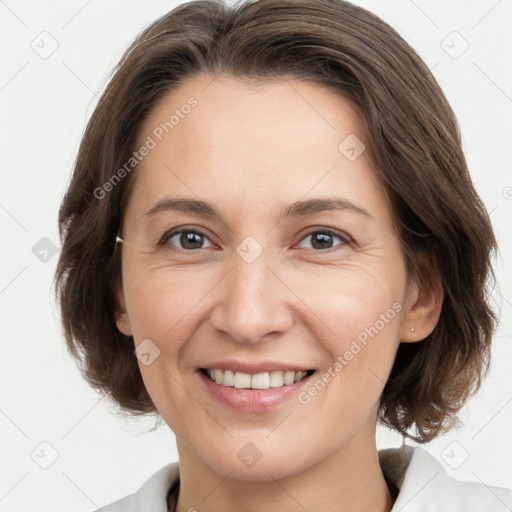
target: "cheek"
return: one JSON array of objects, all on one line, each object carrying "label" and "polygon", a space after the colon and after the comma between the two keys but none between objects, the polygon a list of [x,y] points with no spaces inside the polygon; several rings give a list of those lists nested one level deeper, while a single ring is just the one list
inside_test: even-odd
[{"label": "cheek", "polygon": [[312,269],[308,272],[287,275],[287,283],[310,311],[311,319],[310,325],[314,324],[314,317],[319,327],[322,328],[323,338],[327,339],[331,338],[338,342],[351,340],[366,328],[372,326],[376,323],[379,330],[383,329],[382,320],[387,324],[398,324],[395,320],[400,309],[406,284],[405,271],[398,262],[388,268],[382,262],[380,267],[357,263],[348,264],[327,270],[324,268]]},{"label": "cheek", "polygon": [[[158,349],[158,356],[154,356],[156,349],[149,347],[152,361],[147,365],[140,361],[139,368],[146,388],[159,412],[173,428],[176,433],[181,433],[182,414],[190,409],[197,414],[193,409],[194,404],[185,390],[181,365],[181,353],[196,325],[194,321],[201,304],[200,299],[212,286],[199,286],[193,276],[186,279],[172,279],[163,272],[141,272],[132,276],[125,288],[127,299],[127,306],[132,326],[132,331],[136,346],[148,338]],[[186,428],[183,434],[186,438]]]},{"label": "cheek", "polygon": [[308,327],[328,355],[330,366],[321,371],[344,376],[337,380],[344,388],[357,386],[361,389],[351,397],[355,398],[367,392],[371,395],[378,394],[386,381],[392,366],[398,346],[403,307],[402,303],[405,286],[405,273],[395,272],[371,272],[366,269],[351,268],[332,275],[332,279],[324,279],[321,292],[309,292],[309,298],[304,301],[310,306]]},{"label": "cheek", "polygon": [[[318,415],[328,412],[325,422],[339,432],[338,443],[342,441],[361,428],[371,414],[375,414],[379,400],[393,364],[398,346],[402,305],[397,301],[393,301],[391,297],[379,297],[377,293],[359,295],[346,291],[338,295],[335,304],[326,297],[323,303],[323,309],[318,309],[322,318],[334,333],[314,334],[327,357],[325,366],[319,369],[315,378],[299,397],[299,402],[305,406],[305,411],[316,411]],[[317,318],[311,322],[319,323]]]},{"label": "cheek", "polygon": [[172,352],[177,350],[176,344],[169,343],[170,339],[180,340],[184,339],[187,321],[194,317],[194,312],[201,309],[201,301],[212,287],[211,281],[206,274],[202,277],[192,271],[182,272],[174,272],[167,269],[141,270],[135,264],[133,269],[128,269],[129,278],[125,286],[126,304],[132,327],[134,339],[137,343],[144,339],[148,338],[157,345],[162,352]]},{"label": "cheek", "polygon": [[373,303],[367,300],[356,300],[353,296],[339,298],[336,309],[331,305],[331,316],[333,320],[329,322],[334,334],[328,338],[324,337],[324,346],[330,354],[332,359],[340,361],[344,367],[350,366],[351,372],[373,367],[380,372],[384,371],[393,361],[399,340],[400,322],[402,306],[398,301],[384,301],[380,300]]}]

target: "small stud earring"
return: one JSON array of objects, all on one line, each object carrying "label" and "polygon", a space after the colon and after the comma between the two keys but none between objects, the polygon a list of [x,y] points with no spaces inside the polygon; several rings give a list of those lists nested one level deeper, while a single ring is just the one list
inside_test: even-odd
[{"label": "small stud earring", "polygon": [[411,327],[410,330],[412,332],[414,332],[415,328],[413,327]]}]

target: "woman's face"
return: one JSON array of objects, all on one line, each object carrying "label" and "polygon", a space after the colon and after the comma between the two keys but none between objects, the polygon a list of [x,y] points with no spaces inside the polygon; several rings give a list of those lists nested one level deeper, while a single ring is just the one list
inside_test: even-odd
[{"label": "woman's face", "polygon": [[[344,451],[368,449],[373,443],[378,400],[390,371],[400,339],[411,342],[407,312],[418,297],[416,289],[408,284],[400,244],[386,200],[371,170],[367,154],[369,147],[357,116],[347,101],[316,84],[295,80],[284,80],[254,88],[228,77],[212,78],[202,75],[187,82],[161,102],[143,123],[138,149],[137,180],[126,209],[122,229],[122,284],[119,288],[118,328],[134,338],[144,383],[158,411],[176,435],[180,455],[234,478],[263,480],[288,476]],[[215,374],[228,385],[211,381],[200,369],[217,369],[229,370]],[[294,369],[314,370],[313,374],[295,382]],[[259,390],[239,388],[250,384],[264,387],[277,386]]]}]

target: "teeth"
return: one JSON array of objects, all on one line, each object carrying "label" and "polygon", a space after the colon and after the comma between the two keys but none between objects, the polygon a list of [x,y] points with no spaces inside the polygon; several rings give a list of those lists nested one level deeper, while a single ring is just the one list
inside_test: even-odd
[{"label": "teeth", "polygon": [[227,370],[223,372],[222,383],[222,385],[227,386],[234,386],[234,374],[231,370]]},{"label": "teeth", "polygon": [[239,372],[235,372],[233,380],[233,385],[235,388],[246,389],[251,387],[251,375]]},{"label": "teeth", "polygon": [[233,387],[240,389],[265,389],[281,387],[285,385],[289,385],[299,381],[307,375],[307,372],[282,371],[266,372],[252,375],[241,372],[234,372],[230,370],[208,369],[207,373],[213,381],[224,386]]},{"label": "teeth", "polygon": [[269,389],[270,387],[270,376],[268,372],[264,372],[266,373],[262,373],[253,375],[250,381],[251,383],[251,388],[256,389]]},{"label": "teeth", "polygon": [[270,387],[274,388],[275,387],[279,387],[283,386],[284,382],[283,377],[285,372],[281,371],[275,371],[270,374],[269,383]]},{"label": "teeth", "polygon": [[[295,376],[295,372],[290,371],[286,371],[284,375],[284,376],[283,380],[286,385],[294,383],[296,375]],[[302,372],[297,372],[297,376],[300,376],[301,378]]]}]

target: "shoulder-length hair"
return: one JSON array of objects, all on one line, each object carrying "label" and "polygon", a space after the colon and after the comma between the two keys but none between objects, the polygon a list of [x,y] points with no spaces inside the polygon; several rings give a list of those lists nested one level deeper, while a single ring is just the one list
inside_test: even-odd
[{"label": "shoulder-length hair", "polygon": [[157,411],[143,384],[131,338],[119,332],[115,323],[114,286],[120,275],[120,259],[114,245],[135,172],[129,173],[107,190],[104,186],[132,155],[142,121],[164,96],[198,73],[209,73],[213,78],[222,72],[243,80],[263,83],[289,76],[322,84],[347,99],[358,112],[370,142],[375,173],[390,202],[408,273],[431,290],[440,281],[445,292],[440,318],[432,334],[419,343],[400,343],[393,368],[380,399],[379,420],[405,435],[423,443],[458,425],[457,412],[478,388],[489,366],[491,338],[497,318],[489,304],[489,283],[495,279],[490,259],[497,246],[488,214],[471,181],[463,152],[458,125],[454,114],[430,70],[401,36],[380,18],[366,10],[343,0],[255,0],[229,6],[220,1],[206,0],[182,4],[146,28],[122,56],[85,129],[71,180],[60,209],[59,224],[62,246],[55,279],[67,347],[78,362],[82,374],[93,387],[107,394],[124,414],[140,415]]}]

